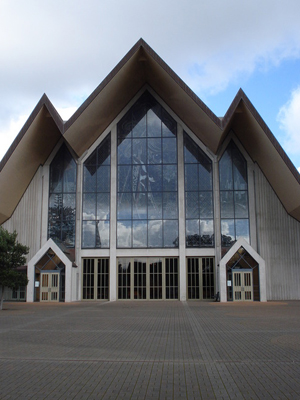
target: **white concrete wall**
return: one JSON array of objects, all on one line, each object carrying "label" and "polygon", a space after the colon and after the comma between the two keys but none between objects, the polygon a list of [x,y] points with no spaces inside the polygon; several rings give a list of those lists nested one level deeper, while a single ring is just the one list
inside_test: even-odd
[{"label": "white concrete wall", "polygon": [[10,232],[17,231],[18,235],[17,239],[20,243],[29,247],[29,253],[26,260],[30,260],[39,249],[41,245],[41,215],[42,193],[42,187],[43,183],[42,174],[42,166],[37,171],[10,219],[1,226]]},{"label": "white concrete wall", "polygon": [[258,252],[265,261],[266,265],[267,300],[287,300],[300,299],[300,223],[288,215],[286,211],[258,166],[255,167],[255,183],[257,230]]}]

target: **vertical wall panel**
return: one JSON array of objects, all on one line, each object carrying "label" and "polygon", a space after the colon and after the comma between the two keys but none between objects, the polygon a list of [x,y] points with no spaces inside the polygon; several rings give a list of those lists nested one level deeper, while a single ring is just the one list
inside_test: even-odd
[{"label": "vertical wall panel", "polygon": [[255,173],[256,205],[257,215],[258,251],[266,263],[267,297],[268,300],[287,300],[300,299],[300,223],[288,214],[260,169],[256,166]]},{"label": "vertical wall panel", "polygon": [[41,206],[42,186],[41,167],[35,175],[24,194],[10,219],[1,226],[10,232],[17,231],[18,235],[17,240],[23,244],[29,246],[29,253],[27,256],[27,261],[33,257],[40,248],[40,237],[41,215]]}]

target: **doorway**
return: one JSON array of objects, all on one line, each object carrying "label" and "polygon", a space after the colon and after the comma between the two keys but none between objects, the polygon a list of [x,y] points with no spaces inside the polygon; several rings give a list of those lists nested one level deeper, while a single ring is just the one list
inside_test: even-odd
[{"label": "doorway", "polygon": [[60,274],[56,272],[42,272],[41,275],[40,296],[40,301],[43,302],[58,302],[59,300],[59,292]]},{"label": "doorway", "polygon": [[252,270],[233,270],[232,274],[233,290],[233,301],[253,301],[253,277]]}]

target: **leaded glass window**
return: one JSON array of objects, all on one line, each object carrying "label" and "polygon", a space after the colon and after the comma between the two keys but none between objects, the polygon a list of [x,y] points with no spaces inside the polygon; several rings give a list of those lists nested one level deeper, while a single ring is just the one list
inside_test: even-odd
[{"label": "leaded glass window", "polygon": [[247,166],[247,162],[232,140],[223,155],[219,163],[220,187],[221,222],[222,248],[228,248],[237,240],[242,237],[249,242],[249,221],[248,198]]},{"label": "leaded glass window", "polygon": [[63,242],[66,246],[71,248],[75,246],[75,225],[76,203],[76,163],[65,144],[63,144],[54,158],[50,166],[49,206],[48,217],[48,237],[51,238],[57,242]]},{"label": "leaded glass window", "polygon": [[83,167],[83,199],[82,220],[82,248],[109,248],[110,218],[110,133],[94,151],[86,161]]},{"label": "leaded glass window", "polygon": [[118,160],[117,205],[117,248],[178,247],[178,230],[177,159],[177,126],[175,121],[149,93],[145,92],[118,124],[118,149],[117,156]]},{"label": "leaded glass window", "polygon": [[185,190],[186,234],[186,247],[214,247],[213,199],[212,168],[212,163],[209,158],[189,136],[188,134],[184,133],[184,150],[185,172]]}]

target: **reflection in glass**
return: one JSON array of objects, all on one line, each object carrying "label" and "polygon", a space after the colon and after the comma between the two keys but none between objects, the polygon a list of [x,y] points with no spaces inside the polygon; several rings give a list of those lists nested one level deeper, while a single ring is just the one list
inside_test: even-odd
[{"label": "reflection in glass", "polygon": [[110,210],[110,133],[107,136],[93,152],[85,162],[83,168],[83,193],[82,216],[83,220],[82,235],[82,248],[109,248]]},{"label": "reflection in glass", "polygon": [[212,175],[212,162],[188,135],[184,132],[184,150],[185,172],[185,191],[186,243],[186,247],[214,247],[214,242],[213,206]]},{"label": "reflection in glass", "polygon": [[248,199],[247,192],[245,191],[235,191],[235,217],[238,218],[248,218]]},{"label": "reflection in glass", "polygon": [[133,247],[135,248],[142,247],[146,247],[147,245],[147,229],[148,231],[147,224],[147,220],[136,220],[138,221],[133,221],[132,225],[133,231]]},{"label": "reflection in glass", "polygon": [[224,153],[219,163],[220,185],[221,220],[222,232],[222,246],[224,249],[231,246],[234,242],[240,238],[243,238],[249,242],[249,221],[248,198],[247,171],[247,163],[243,156],[233,141],[231,141]]},{"label": "reflection in glass", "polygon": [[[145,92],[118,124],[117,130],[118,136],[117,216],[118,221],[117,228],[117,246],[126,248],[157,247],[174,247],[178,236],[177,175],[177,154],[176,123],[172,118],[149,93]],[[163,219],[169,221],[166,226],[170,225],[176,231],[171,234],[164,230]]]},{"label": "reflection in glass", "polygon": [[162,227],[162,220],[149,220],[148,223],[148,247],[152,247],[159,248],[163,247]]},{"label": "reflection in glass", "polygon": [[119,221],[117,224],[117,229],[118,233],[117,240],[117,247],[124,248],[131,248],[132,246],[132,221],[130,220],[128,221]]},{"label": "reflection in glass", "polygon": [[50,166],[49,198],[48,221],[48,237],[58,242],[63,242],[66,246],[71,248],[75,246],[75,226],[76,204],[76,179],[77,169],[76,164],[65,144],[63,144],[54,158]]},{"label": "reflection in glass", "polygon": [[220,192],[221,212],[221,218],[234,218],[234,206],[233,191],[222,191]]}]

